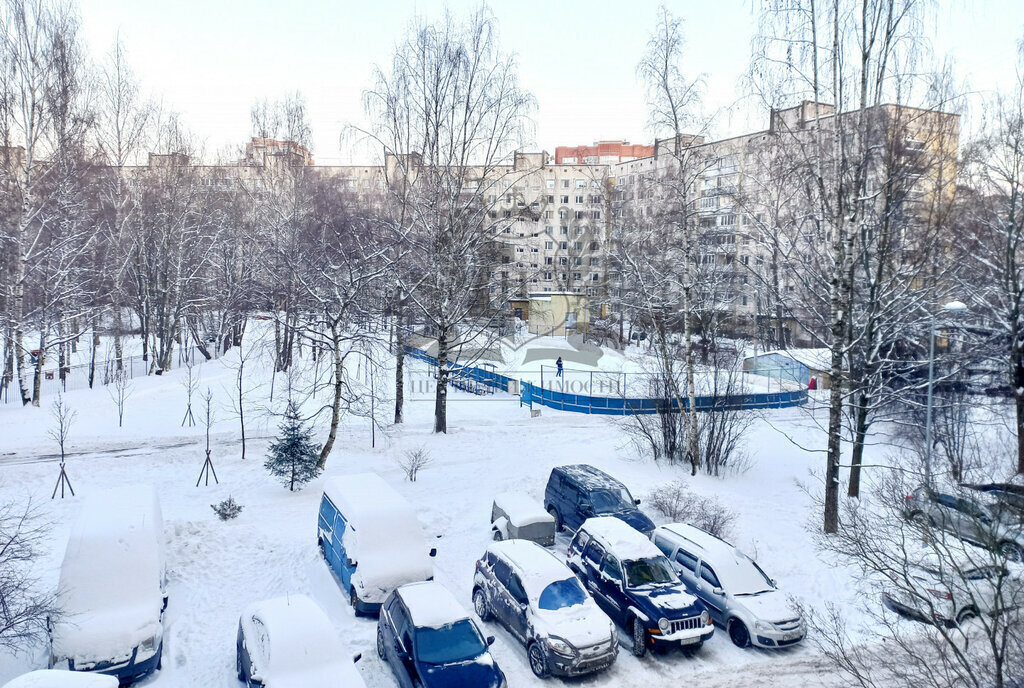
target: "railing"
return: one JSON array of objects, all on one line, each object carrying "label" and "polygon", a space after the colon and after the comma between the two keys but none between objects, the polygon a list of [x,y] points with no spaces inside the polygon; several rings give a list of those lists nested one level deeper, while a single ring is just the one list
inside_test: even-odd
[{"label": "railing", "polygon": [[[520,391],[520,405],[530,405],[537,404],[560,410],[587,414],[624,415],[652,414],[668,410],[675,412],[679,410],[678,400],[666,398],[631,398],[623,396],[596,396],[563,392],[506,376],[493,371],[457,364],[450,364],[451,374],[477,381],[481,384],[505,391],[516,388],[516,382]],[[695,397],[695,407],[697,411],[747,409],[765,409],[801,406],[807,403],[808,393],[805,388],[788,391]],[[405,351],[411,357],[437,367],[437,359],[421,350],[406,346]],[[683,409],[688,408],[688,400],[683,399]]]}]

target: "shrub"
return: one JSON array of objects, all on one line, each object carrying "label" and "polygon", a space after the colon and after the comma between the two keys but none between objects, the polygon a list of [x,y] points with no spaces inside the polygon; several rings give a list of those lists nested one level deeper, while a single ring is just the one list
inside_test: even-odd
[{"label": "shrub", "polygon": [[425,448],[420,447],[418,449],[406,451],[403,458],[398,462],[403,471],[410,482],[415,482],[420,471],[428,466],[432,463],[432,458],[429,453]]},{"label": "shrub", "polygon": [[222,521],[226,521],[236,518],[244,508],[240,505],[230,496],[228,498],[217,504],[210,506]]},{"label": "shrub", "polygon": [[735,513],[723,505],[715,497],[696,495],[681,481],[675,481],[663,485],[653,490],[647,498],[648,503],[673,522],[682,522],[691,524],[725,540],[730,540],[732,536],[732,529],[736,519]]}]

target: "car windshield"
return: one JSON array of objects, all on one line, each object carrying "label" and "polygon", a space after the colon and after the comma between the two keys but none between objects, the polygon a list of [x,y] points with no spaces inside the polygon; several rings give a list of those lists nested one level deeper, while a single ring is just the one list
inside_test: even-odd
[{"label": "car windshield", "polygon": [[598,514],[618,512],[629,509],[633,506],[633,500],[625,488],[617,489],[605,489],[595,490],[590,494],[591,502],[594,512]]},{"label": "car windshield", "polygon": [[540,596],[538,602],[539,609],[552,611],[585,603],[587,596],[578,579],[574,577],[552,583],[545,587]]},{"label": "car windshield", "polygon": [[486,651],[486,644],[472,620],[465,619],[452,624],[437,628],[429,627],[415,628],[415,645],[417,658],[423,662],[436,665],[462,662],[474,659]]},{"label": "car windshield", "polygon": [[719,563],[716,570],[723,586],[730,592],[736,595],[755,595],[770,591],[775,589],[773,582],[754,561],[743,555],[738,555],[732,560],[723,564]]},{"label": "car windshield", "polygon": [[659,557],[625,561],[624,565],[628,587],[636,587],[653,584],[676,583],[677,579],[668,560],[663,555]]}]

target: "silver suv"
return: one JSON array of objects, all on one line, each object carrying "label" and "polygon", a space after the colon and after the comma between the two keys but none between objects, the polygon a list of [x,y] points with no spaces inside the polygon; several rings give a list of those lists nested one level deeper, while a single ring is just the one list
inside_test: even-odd
[{"label": "silver suv", "polygon": [[905,513],[910,520],[951,533],[958,538],[999,553],[1010,561],[1024,561],[1024,530],[1018,513],[1007,507],[1003,508],[999,503],[985,504],[967,496],[936,492],[921,486],[905,499]]},{"label": "silver suv", "polygon": [[669,559],[688,588],[702,600],[715,623],[726,629],[732,641],[739,647],[756,646],[766,648],[786,647],[802,641],[806,634],[805,623],[796,605],[754,561],[732,545],[697,527],[686,524],[668,524],[655,529],[651,537],[654,543]]}]

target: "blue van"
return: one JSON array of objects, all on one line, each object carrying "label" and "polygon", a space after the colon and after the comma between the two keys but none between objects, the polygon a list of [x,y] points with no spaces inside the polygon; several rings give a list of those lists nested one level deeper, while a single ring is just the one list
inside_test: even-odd
[{"label": "blue van", "polygon": [[634,498],[620,481],[593,466],[585,464],[578,464],[557,467],[552,469],[545,491],[545,507],[555,520],[557,529],[567,528],[575,532],[586,519],[597,516],[613,516],[623,521],[645,535],[650,536],[654,529],[654,523],[637,508],[641,501]]},{"label": "blue van", "polygon": [[377,474],[368,473],[331,478],[326,482],[319,510],[317,532],[318,544],[325,559],[337,578],[357,615],[376,615],[387,595],[395,588],[407,583],[433,579],[432,558],[437,550],[427,548],[421,526],[411,505]]}]

